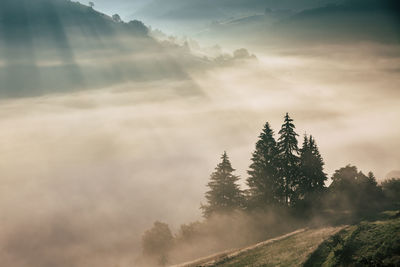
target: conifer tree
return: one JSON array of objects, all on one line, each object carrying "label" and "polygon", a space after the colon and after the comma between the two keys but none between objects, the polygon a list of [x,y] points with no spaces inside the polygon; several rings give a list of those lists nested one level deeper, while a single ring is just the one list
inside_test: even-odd
[{"label": "conifer tree", "polygon": [[327,177],[323,170],[324,162],[314,139],[311,135],[309,138],[305,135],[302,147],[300,150],[300,163],[301,177],[299,185],[299,189],[300,197],[304,198],[308,198],[311,196],[321,192],[324,188]]},{"label": "conifer tree", "polygon": [[310,146],[313,157],[313,176],[311,184],[314,191],[316,190],[318,191],[322,190],[325,186],[325,181],[327,180],[327,176],[324,172],[324,166],[325,164],[321,155],[318,148],[314,138],[310,135]]},{"label": "conifer tree", "polygon": [[287,206],[291,205],[295,203],[297,198],[300,172],[299,168],[298,145],[297,137],[298,135],[295,131],[295,127],[293,121],[290,117],[288,113],[286,113],[283,124],[279,132],[280,136],[278,140],[279,159],[280,163],[279,174],[280,178],[283,183],[283,191],[284,201]]},{"label": "conifer tree", "polygon": [[313,162],[313,157],[309,139],[307,135],[304,135],[304,137],[302,147],[300,150],[300,165],[301,177],[299,186],[300,194],[304,197],[309,192],[312,190],[312,180],[313,172],[312,168]]},{"label": "conifer tree", "polygon": [[214,213],[218,213],[229,212],[241,207],[243,202],[243,194],[236,182],[240,179],[240,178],[232,173],[236,170],[232,168],[232,167],[226,152],[224,152],[221,158],[223,160],[216,166],[215,171],[211,175],[210,182],[208,183],[209,191],[207,191],[205,196],[207,200],[207,204],[201,206],[201,208],[205,217],[210,217]]},{"label": "conifer tree", "polygon": [[369,185],[377,186],[377,183],[376,178],[373,172],[369,171],[371,172],[369,172],[367,178],[368,176],[368,182],[371,184]]},{"label": "conifer tree", "polygon": [[249,206],[252,207],[262,208],[267,205],[277,203],[281,199],[282,189],[282,185],[278,179],[278,170],[277,163],[278,151],[276,142],[273,136],[274,133],[268,122],[265,125],[263,130],[260,135],[251,159],[252,162],[248,170],[249,178],[246,180],[249,187]]}]

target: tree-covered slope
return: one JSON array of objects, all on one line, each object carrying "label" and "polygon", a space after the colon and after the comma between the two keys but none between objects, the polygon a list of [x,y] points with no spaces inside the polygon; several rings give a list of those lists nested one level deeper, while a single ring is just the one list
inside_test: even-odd
[{"label": "tree-covered slope", "polygon": [[138,9],[134,14],[152,19],[152,18],[165,19],[184,19],[188,20],[203,19],[216,19],[216,20],[248,13],[262,13],[266,8],[277,9],[289,9],[300,10],[308,8],[318,7],[325,4],[338,2],[338,0],[153,0],[143,5],[143,7]]},{"label": "tree-covered slope", "polygon": [[67,0],[1,0],[0,5],[0,97],[21,97],[41,95],[48,93],[74,91],[89,88],[99,88],[129,81],[155,80],[166,78],[187,78],[183,67],[178,64],[171,51],[167,51],[160,43],[148,36],[148,29],[142,22],[135,20],[125,23],[117,17],[111,17],[101,13],[88,6]]},{"label": "tree-covered slope", "polygon": [[400,21],[398,16],[400,9],[398,1],[390,0],[369,0],[365,1],[353,0],[347,0],[339,3],[299,10],[267,9],[264,15],[259,14],[238,19],[233,19],[223,23],[214,23],[205,31],[199,33],[199,38],[211,39],[218,38],[228,43],[234,41],[237,36],[245,37],[246,43],[249,47],[257,46],[261,47],[270,46],[289,46],[294,43],[300,46],[335,44],[355,44],[361,42],[392,44],[398,45],[400,41]]},{"label": "tree-covered slope", "polygon": [[191,35],[200,31],[212,23],[241,18],[245,16],[263,14],[265,9],[277,9],[300,10],[308,8],[319,7],[325,4],[340,1],[338,0],[148,0],[147,3],[143,3],[141,7],[132,12],[131,18],[139,18],[155,26],[172,33],[177,34],[183,34]]}]

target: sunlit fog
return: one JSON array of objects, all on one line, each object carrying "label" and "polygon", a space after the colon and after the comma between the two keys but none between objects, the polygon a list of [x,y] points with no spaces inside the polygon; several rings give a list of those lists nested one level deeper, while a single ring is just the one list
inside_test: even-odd
[{"label": "sunlit fog", "polygon": [[[73,2],[66,0],[0,0],[0,257],[2,266],[41,267],[102,266],[150,266],[178,264],[225,250],[244,247],[298,229],[298,218],[283,219],[291,212],[275,214],[271,208],[257,216],[273,226],[259,232],[244,229],[255,222],[245,207],[231,216],[224,213],[209,217],[200,207],[207,206],[210,177],[225,150],[238,178],[236,183],[251,199],[250,167],[258,138],[266,122],[270,124],[277,142],[287,112],[293,120],[300,150],[304,135],[314,137],[324,163],[325,189],[332,184],[335,171],[348,165],[355,166],[365,174],[373,172],[379,187],[387,179],[400,177],[400,25],[397,1],[320,1],[226,0],[220,1],[170,0]],[[143,235],[156,221],[168,224],[177,244],[160,260],[143,260]],[[211,241],[205,237],[190,244],[180,241],[181,225],[196,222],[222,228],[232,226],[232,239],[217,238]],[[295,208],[294,197],[286,196],[286,205]],[[334,234],[340,228],[328,228],[321,233]],[[262,266],[258,265],[229,265],[234,266]]]}]

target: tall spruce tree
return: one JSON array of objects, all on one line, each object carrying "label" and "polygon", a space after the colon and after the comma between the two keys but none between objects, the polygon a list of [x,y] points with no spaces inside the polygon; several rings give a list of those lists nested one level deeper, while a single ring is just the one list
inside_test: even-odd
[{"label": "tall spruce tree", "polygon": [[283,124],[279,132],[280,136],[278,140],[279,160],[279,174],[280,178],[283,183],[283,191],[284,201],[287,206],[292,205],[296,202],[297,198],[300,174],[299,166],[298,147],[297,135],[293,122],[288,113],[286,113]]},{"label": "tall spruce tree", "polygon": [[302,147],[300,150],[300,163],[301,177],[299,185],[299,193],[301,198],[305,199],[309,199],[319,193],[321,193],[325,186],[325,182],[327,179],[327,177],[323,170],[324,162],[314,139],[311,135],[309,138],[305,135]]},{"label": "tall spruce tree", "polygon": [[367,176],[368,177],[368,181],[371,185],[376,186],[378,185],[376,184],[378,184],[375,176],[373,172],[370,171]]},{"label": "tall spruce tree", "polygon": [[313,176],[311,186],[312,184],[312,189],[315,191],[322,191],[325,186],[325,182],[327,179],[327,175],[324,171],[324,166],[325,164],[323,159],[320,153],[317,145],[313,136],[310,136],[310,147],[312,152],[313,158]]},{"label": "tall spruce tree", "polygon": [[300,151],[300,165],[301,177],[299,186],[299,190],[300,198],[305,198],[305,197],[312,189],[312,182],[311,182],[313,174],[312,166],[313,164],[313,159],[312,150],[310,145],[310,141],[307,135],[304,135],[304,137],[302,147],[299,151]]},{"label": "tall spruce tree", "polygon": [[201,206],[201,208],[205,217],[209,217],[215,213],[220,213],[229,212],[241,207],[243,202],[243,193],[240,189],[237,182],[240,178],[232,173],[236,170],[233,169],[226,152],[224,152],[221,158],[223,160],[216,166],[215,171],[211,175],[210,182],[208,183],[209,191],[207,191],[205,196],[207,200],[207,204]]},{"label": "tall spruce tree", "polygon": [[251,208],[263,208],[268,205],[277,203],[280,201],[282,192],[282,185],[278,179],[278,164],[277,160],[278,154],[277,144],[273,136],[275,134],[267,121],[258,139],[255,150],[252,155],[251,161],[252,161],[248,171],[249,177],[247,181],[249,188],[249,201],[248,206]]}]

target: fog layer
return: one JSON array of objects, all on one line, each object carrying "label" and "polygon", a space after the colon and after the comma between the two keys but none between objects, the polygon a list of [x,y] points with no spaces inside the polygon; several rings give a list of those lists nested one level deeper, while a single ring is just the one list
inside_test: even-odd
[{"label": "fog layer", "polygon": [[357,165],[363,171],[373,170],[379,179],[391,170],[400,168],[399,87],[399,55],[396,47],[363,44],[353,47],[334,46],[311,50],[277,51],[258,55],[258,61],[244,62],[200,72],[193,69],[189,74],[191,80],[127,81],[97,90],[19,99],[3,99],[0,103],[0,154],[2,155],[0,193],[1,225],[0,258],[5,266],[37,267],[54,266],[130,266],[140,251],[139,243],[142,232],[156,220],[167,221],[175,230],[179,225],[200,218],[200,206],[209,176],[224,150],[229,152],[233,166],[244,180],[256,139],[265,121],[269,121],[277,132],[287,111],[294,118],[298,134],[309,133],[315,137],[325,160],[328,174],[349,163]]}]

